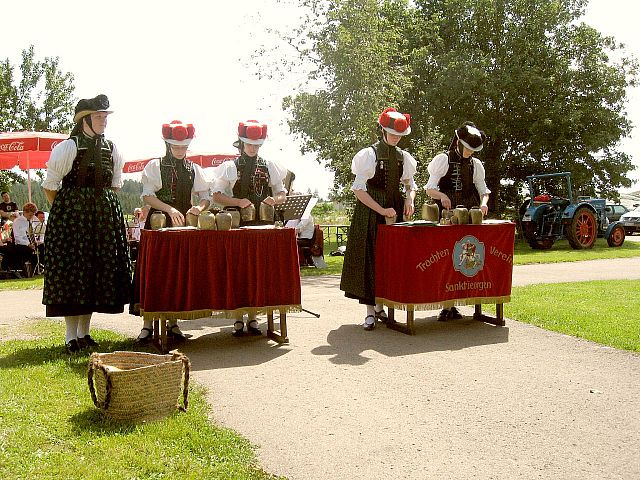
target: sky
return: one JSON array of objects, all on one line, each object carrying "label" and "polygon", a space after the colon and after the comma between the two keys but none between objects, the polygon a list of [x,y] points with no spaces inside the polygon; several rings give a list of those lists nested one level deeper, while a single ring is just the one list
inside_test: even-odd
[{"label": "sky", "polygon": [[[296,93],[302,77],[274,80],[260,79],[254,74],[258,69],[266,73],[274,58],[268,55],[253,57],[263,44],[273,44],[274,40],[267,28],[292,28],[300,13],[290,6],[285,8],[275,0],[245,0],[241,2],[137,0],[90,3],[73,0],[51,1],[33,0],[27,4],[11,0],[3,5],[3,19],[0,31],[0,59],[8,58],[18,67],[22,49],[34,45],[36,58],[58,57],[61,70],[74,73],[77,98],[90,98],[100,93],[108,95],[114,113],[110,116],[106,136],[115,142],[128,160],[154,157],[165,153],[160,133],[162,124],[177,119],[196,125],[196,138],[189,147],[192,153],[236,153],[232,146],[239,121],[255,119],[268,124],[268,138],[260,151],[261,156],[281,163],[296,173],[295,189],[299,191],[316,190],[325,199],[332,184],[332,174],[316,163],[313,155],[301,155],[298,143],[288,130],[286,113],[281,108],[282,97]],[[626,44],[627,51],[640,60],[640,39],[637,33],[637,20],[640,16],[640,0],[591,0],[584,20],[600,31]],[[629,91],[628,115],[635,126],[631,138],[622,142],[621,149],[631,155],[637,170],[630,175],[637,182],[630,190],[640,190],[640,138],[640,86]],[[293,56],[293,51],[280,50],[281,54]]]}]

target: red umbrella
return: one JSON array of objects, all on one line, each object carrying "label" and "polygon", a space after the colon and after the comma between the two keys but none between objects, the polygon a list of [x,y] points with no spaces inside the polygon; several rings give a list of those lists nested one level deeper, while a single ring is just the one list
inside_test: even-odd
[{"label": "red umbrella", "polygon": [[[204,168],[217,166],[226,160],[232,160],[238,157],[238,154],[216,154],[205,153],[201,154],[188,154],[186,158],[195,163],[196,163]],[[141,172],[147,163],[154,158],[129,161],[124,164],[123,171],[125,173],[132,173]]]},{"label": "red umbrella", "polygon": [[68,138],[67,134],[47,132],[18,131],[16,132],[6,132],[0,133],[0,169],[10,169],[16,166],[27,172],[28,184],[28,196],[30,202],[31,200],[31,186],[30,169],[46,169],[46,164],[49,158],[51,151],[55,145]]}]

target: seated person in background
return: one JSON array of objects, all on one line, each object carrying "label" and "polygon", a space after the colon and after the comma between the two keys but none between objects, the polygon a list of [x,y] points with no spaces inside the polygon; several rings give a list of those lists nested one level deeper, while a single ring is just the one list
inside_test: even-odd
[{"label": "seated person in background", "polygon": [[6,190],[1,193],[2,202],[0,202],[0,225],[2,225],[8,220],[12,220],[11,217],[12,213],[14,214],[19,210],[15,202],[11,202],[10,195]]},{"label": "seated person in background", "polygon": [[23,205],[23,215],[16,218],[13,224],[14,250],[15,254],[18,255],[21,264],[29,260],[34,267],[37,265],[35,229],[39,221],[35,215],[37,210],[36,204],[29,202]]},{"label": "seated person in background", "polygon": [[39,209],[35,214],[35,218],[33,223],[34,227],[34,231],[35,239],[38,250],[39,256],[39,260],[40,264],[44,265],[44,245],[46,229],[46,220],[45,213]]}]

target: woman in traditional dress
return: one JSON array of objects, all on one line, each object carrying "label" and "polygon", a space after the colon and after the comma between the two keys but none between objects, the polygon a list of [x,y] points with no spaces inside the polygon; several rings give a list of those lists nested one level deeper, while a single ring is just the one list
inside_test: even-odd
[{"label": "woman in traditional dress", "polygon": [[[382,305],[375,303],[375,247],[378,225],[386,222],[385,218],[402,221],[403,216],[409,217],[413,216],[416,185],[414,179],[418,163],[409,153],[396,147],[400,140],[411,132],[410,115],[399,113],[393,108],[387,108],[380,115],[378,121],[380,140],[374,144],[359,151],[352,160],[352,171],[356,178],[351,188],[357,198],[350,227],[343,266],[340,287],[348,298],[354,298],[366,306],[366,314],[363,326],[365,330],[371,330],[375,328],[376,319],[387,322],[388,318]],[[405,191],[404,199],[400,187]]]},{"label": "woman in traditional dress", "polygon": [[80,100],[75,108],[74,127],[69,138],[56,145],[51,153],[43,188],[51,207],[47,228],[47,238],[45,251],[46,263],[43,297],[47,316],[64,316],[66,323],[66,349],[69,354],[87,347],[94,347],[98,344],[90,335],[90,321],[93,312],[110,313],[121,313],[128,302],[131,288],[131,265],[128,253],[125,224],[120,205],[115,192],[122,186],[123,159],[114,144],[103,137],[110,112],[108,99],[104,94],[93,98]]},{"label": "woman in traditional dress", "polygon": [[[267,136],[267,125],[254,120],[238,123],[238,140],[234,144],[240,151],[240,156],[236,159],[223,162],[218,169],[212,187],[213,201],[226,207],[244,208],[253,205],[258,213],[261,202],[273,206],[285,202],[286,194],[283,181],[288,173],[287,169],[272,161],[263,159],[258,153]],[[248,312],[247,333],[251,335],[261,335],[258,325],[255,312]],[[243,314],[237,313],[234,325],[234,336],[239,337],[244,335],[244,327]],[[249,222],[241,221],[241,226],[269,223],[258,219]]]},{"label": "woman in traditional dress", "polygon": [[[142,198],[145,204],[150,206],[144,229],[150,229],[151,215],[155,212],[163,212],[167,220],[167,226],[184,226],[186,215],[191,214],[197,216],[210,206],[209,184],[201,167],[186,158],[187,149],[195,134],[195,127],[191,124],[185,124],[177,119],[162,126],[162,137],[165,143],[165,155],[161,158],[151,160],[145,167],[142,176],[143,191]],[[167,336],[174,341],[182,341],[186,338],[177,325],[177,319],[170,319]],[[142,329],[138,337],[138,343],[148,343],[152,337],[152,319],[144,320]],[[192,197],[194,193],[198,198],[199,204],[192,207]]]}]

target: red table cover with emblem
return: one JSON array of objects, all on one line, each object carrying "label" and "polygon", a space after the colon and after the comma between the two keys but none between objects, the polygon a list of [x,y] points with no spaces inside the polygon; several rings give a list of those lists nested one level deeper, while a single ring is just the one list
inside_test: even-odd
[{"label": "red table cover with emblem", "polygon": [[379,225],[376,246],[376,300],[396,308],[404,309],[411,305],[414,310],[427,310],[460,305],[483,303],[504,303],[510,300],[512,281],[512,264],[514,247],[515,225],[510,222],[498,222],[479,225],[449,225],[445,226],[405,225]]},{"label": "red table cover with emblem", "polygon": [[228,231],[190,230],[142,231],[136,268],[135,295],[142,314],[156,318],[160,313],[166,318],[197,318],[208,315],[212,312],[230,312],[237,309],[251,309],[260,312],[267,308],[283,308],[287,310],[299,310],[301,302],[301,290],[295,229],[273,229],[237,229]]}]

